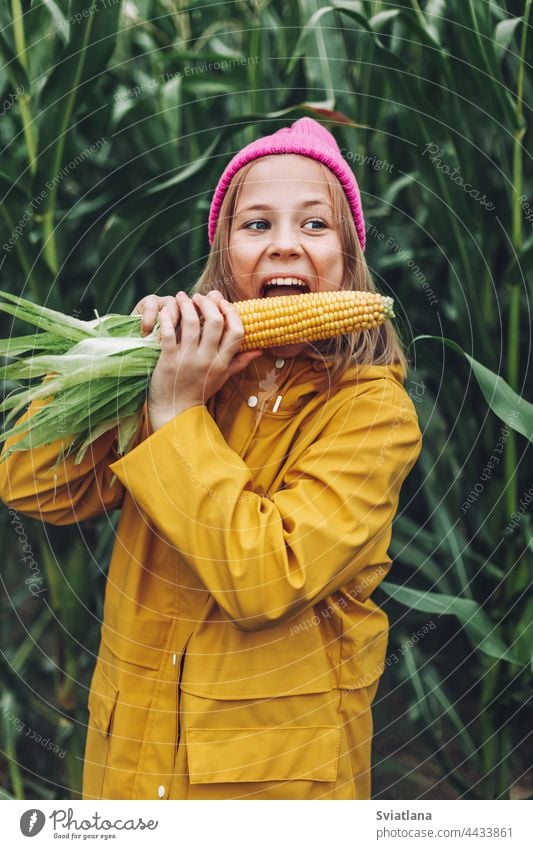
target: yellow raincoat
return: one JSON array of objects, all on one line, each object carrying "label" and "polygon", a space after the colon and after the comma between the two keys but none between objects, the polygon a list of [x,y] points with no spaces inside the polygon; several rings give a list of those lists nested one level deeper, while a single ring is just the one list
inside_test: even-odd
[{"label": "yellow raincoat", "polygon": [[370,798],[371,705],[384,667],[389,619],[369,597],[391,567],[388,549],[401,486],[422,449],[419,423],[399,366],[365,366],[349,368],[335,393],[318,388],[326,372],[322,363],[303,354],[285,361],[265,352],[207,402],[184,411],[153,434],[145,416],[137,444],[124,458],[117,458],[115,431],[99,437],[78,467],[73,455],[52,472],[59,445],[13,454],[0,468],[0,497],[19,512],[58,525],[89,519],[115,507],[122,510],[107,582],[100,648],[88,698],[89,720],[85,755],[83,795],[87,799],[351,799]]}]

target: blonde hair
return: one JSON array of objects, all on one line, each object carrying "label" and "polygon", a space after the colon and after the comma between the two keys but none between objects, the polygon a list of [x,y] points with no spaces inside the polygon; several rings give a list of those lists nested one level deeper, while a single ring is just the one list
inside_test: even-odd
[{"label": "blonde hair", "polygon": [[[328,368],[328,386],[338,383],[347,368],[356,365],[400,364],[404,377],[407,372],[408,363],[400,336],[391,322],[387,321],[379,327],[356,333],[351,333],[314,343],[309,343],[309,356],[321,359]],[[205,294],[214,289],[219,290],[227,301],[232,301],[232,271],[230,260],[229,244],[232,223],[240,191],[249,171],[257,161],[253,160],[241,168],[233,178],[224,197],[221,207],[214,239],[204,270],[191,291]],[[342,288],[349,290],[377,291],[366,262],[356,231],[349,203],[340,183],[335,175],[323,164],[318,163],[329,187],[334,219],[338,226],[343,255],[344,270]]]}]

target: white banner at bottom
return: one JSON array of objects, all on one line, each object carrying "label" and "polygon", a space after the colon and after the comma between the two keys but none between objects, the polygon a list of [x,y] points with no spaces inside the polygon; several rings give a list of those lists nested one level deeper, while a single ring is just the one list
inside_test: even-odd
[{"label": "white banner at bottom", "polygon": [[218,849],[287,849],[293,839],[306,849],[320,849],[341,843],[344,849],[373,846],[430,849],[467,847],[489,849],[525,848],[532,846],[531,827],[526,821],[532,810],[530,801],[398,801],[388,802],[366,801],[116,801],[67,801],[30,800],[2,802],[2,845],[11,849],[22,846],[37,849],[68,844],[126,847],[150,846],[195,848],[212,846]]}]

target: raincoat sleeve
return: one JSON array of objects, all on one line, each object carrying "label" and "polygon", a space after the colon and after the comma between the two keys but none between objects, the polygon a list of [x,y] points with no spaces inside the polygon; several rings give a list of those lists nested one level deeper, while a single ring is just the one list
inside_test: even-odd
[{"label": "raincoat sleeve", "polygon": [[414,406],[403,387],[391,388],[384,398],[360,396],[340,408],[312,445],[295,458],[279,490],[264,496],[253,491],[251,472],[242,458],[230,448],[205,406],[197,405],[179,414],[111,467],[160,534],[177,549],[235,627],[249,631],[268,628],[305,610],[371,567],[383,577],[391,562],[387,554],[401,486],[421,451],[421,435]]},{"label": "raincoat sleeve", "polygon": [[[117,437],[117,429],[115,428],[96,439],[87,450],[80,464],[75,464],[76,450],[55,465],[64,443],[65,449],[71,442],[73,437],[66,437],[48,445],[28,450],[15,452],[0,463],[0,498],[9,507],[32,518],[41,519],[54,525],[67,525],[95,517],[106,511],[120,506],[124,496],[124,489],[117,478],[112,484],[113,474],[107,465],[117,459],[118,455],[114,449]],[[41,400],[32,403],[27,411],[18,421],[24,421],[46,402]],[[2,451],[2,456],[11,444],[15,444],[18,436],[7,440]]]}]

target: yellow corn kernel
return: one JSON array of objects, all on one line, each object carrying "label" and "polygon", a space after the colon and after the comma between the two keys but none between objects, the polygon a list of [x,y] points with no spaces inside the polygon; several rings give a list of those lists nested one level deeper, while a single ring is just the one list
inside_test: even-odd
[{"label": "yellow corn kernel", "polygon": [[259,298],[234,302],[242,320],[245,335],[240,352],[289,344],[316,341],[347,333],[374,328],[395,317],[393,310],[393,299],[373,292],[341,290]]}]

